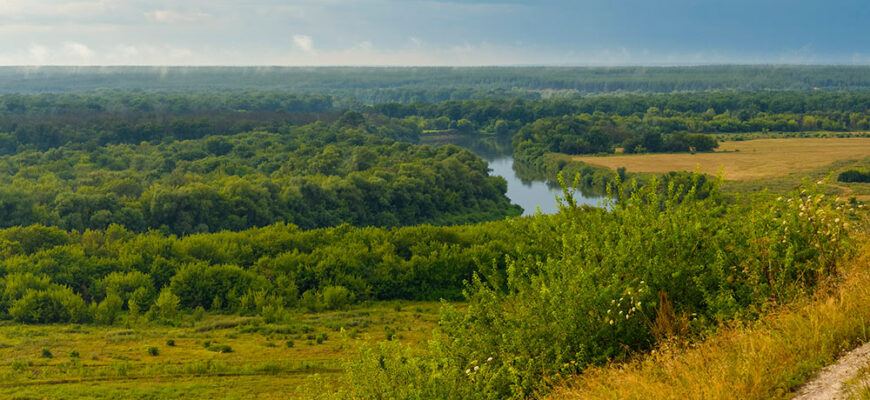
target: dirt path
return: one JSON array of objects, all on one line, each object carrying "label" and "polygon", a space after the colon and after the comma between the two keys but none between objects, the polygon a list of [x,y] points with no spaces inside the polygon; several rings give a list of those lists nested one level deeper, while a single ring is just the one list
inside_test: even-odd
[{"label": "dirt path", "polygon": [[854,195],[852,189],[846,186],[835,184],[829,183],[828,186],[836,188],[841,190],[843,192],[839,195],[843,198],[854,197],[858,200],[862,201],[866,201],[870,200],[870,195]]},{"label": "dirt path", "polygon": [[802,387],[797,396],[792,399],[797,400],[837,400],[849,398],[849,394],[845,391],[844,382],[852,378],[856,377],[860,369],[867,366],[870,361],[870,342],[865,344],[849,352],[840,358],[836,363],[825,368],[812,380]]}]

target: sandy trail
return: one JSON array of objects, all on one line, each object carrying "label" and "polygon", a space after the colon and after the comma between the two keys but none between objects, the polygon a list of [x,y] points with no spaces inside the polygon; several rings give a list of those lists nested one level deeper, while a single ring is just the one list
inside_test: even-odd
[{"label": "sandy trail", "polygon": [[796,400],[834,400],[847,399],[851,396],[845,389],[844,382],[852,378],[856,377],[860,370],[868,365],[868,361],[870,361],[870,342],[865,344],[849,352],[836,361],[836,363],[825,368],[812,380],[805,384],[793,399]]}]

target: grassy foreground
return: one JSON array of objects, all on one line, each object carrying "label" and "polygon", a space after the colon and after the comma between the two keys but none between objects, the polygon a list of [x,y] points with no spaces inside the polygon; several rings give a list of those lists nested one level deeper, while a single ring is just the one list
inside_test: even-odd
[{"label": "grassy foreground", "polygon": [[855,259],[841,266],[843,279],[805,302],[789,306],[750,325],[721,330],[705,341],[693,344],[666,344],[650,354],[631,362],[589,369],[581,375],[571,378],[547,398],[554,399],[757,399],[788,398],[790,393],[825,365],[832,363],[841,353],[870,338],[870,255],[870,244],[865,244]]},{"label": "grassy foreground", "polygon": [[278,324],[266,324],[262,318],[212,315],[195,322],[190,317],[177,328],[143,323],[111,326],[57,324],[53,325],[25,325],[6,322],[0,329],[0,398],[33,399],[123,399],[136,398],[159,399],[211,398],[230,399],[277,399],[308,398],[312,393],[305,393],[310,375],[318,374],[325,385],[335,384],[342,372],[342,362],[348,357],[354,357],[357,344],[393,340],[415,348],[427,338],[435,325],[439,303],[395,302],[356,307],[352,310],[312,314],[299,314],[291,321]]}]

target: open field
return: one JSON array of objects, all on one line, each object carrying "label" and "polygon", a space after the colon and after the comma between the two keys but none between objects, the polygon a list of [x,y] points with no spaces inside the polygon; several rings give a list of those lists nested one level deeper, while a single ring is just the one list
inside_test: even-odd
[{"label": "open field", "polygon": [[208,316],[200,321],[189,320],[180,327],[169,327],[149,324],[123,323],[112,326],[75,325],[27,325],[4,323],[0,328],[0,398],[105,399],[142,398],[178,399],[188,398],[255,399],[302,398],[313,374],[319,374],[325,382],[334,382],[341,373],[341,360],[354,355],[355,344],[393,339],[414,346],[426,340],[434,327],[439,307],[438,303],[394,302],[356,308],[346,311],[296,315],[288,322],[268,324],[258,317]]},{"label": "open field", "polygon": [[870,156],[870,138],[797,138],[793,139],[762,139],[747,141],[721,142],[719,149],[714,153],[680,154],[649,154],[608,156],[604,157],[588,156],[573,157],[574,160],[615,169],[623,166],[630,172],[658,173],[672,171],[694,171],[698,169],[703,173],[716,175],[722,170],[726,180],[749,180],[782,176],[792,173],[810,171],[830,164],[838,160],[853,159],[861,159]]}]

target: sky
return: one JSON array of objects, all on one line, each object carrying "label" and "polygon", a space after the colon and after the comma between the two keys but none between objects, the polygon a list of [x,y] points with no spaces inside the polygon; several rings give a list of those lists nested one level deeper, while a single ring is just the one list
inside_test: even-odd
[{"label": "sky", "polygon": [[717,64],[870,64],[870,0],[709,0],[539,0],[304,0],[187,0],[183,1],[113,0],[73,1],[53,0],[0,0],[0,65],[458,65],[690,65]]}]

